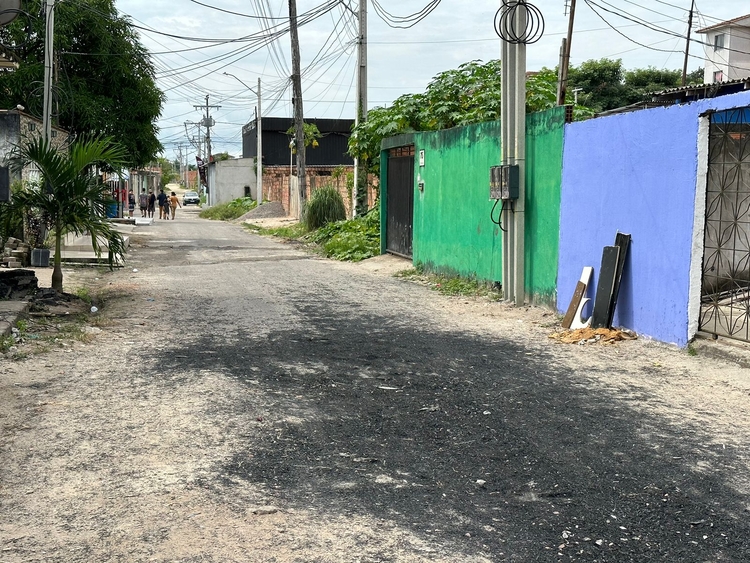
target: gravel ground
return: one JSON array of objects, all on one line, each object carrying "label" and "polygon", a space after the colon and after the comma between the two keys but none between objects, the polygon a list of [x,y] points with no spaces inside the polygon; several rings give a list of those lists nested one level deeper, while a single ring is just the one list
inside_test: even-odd
[{"label": "gravel ground", "polygon": [[268,202],[254,208],[239,218],[238,221],[249,221],[253,219],[280,218],[288,217],[280,202]]},{"label": "gravel ground", "polygon": [[237,225],[204,221],[187,209],[174,221],[136,229],[127,268],[111,273],[94,270],[68,271],[65,288],[86,286],[103,298],[94,334],[18,360],[0,359],[0,560],[11,562],[157,561],[162,562],[493,562],[498,561],[679,562],[744,562],[750,560],[747,517],[749,507],[750,380],[747,369],[700,353],[696,355],[642,340],[607,346],[560,345],[547,337],[558,328],[558,317],[543,310],[440,295],[423,286],[390,275],[407,264],[388,256],[356,264],[333,263],[249,233]]}]

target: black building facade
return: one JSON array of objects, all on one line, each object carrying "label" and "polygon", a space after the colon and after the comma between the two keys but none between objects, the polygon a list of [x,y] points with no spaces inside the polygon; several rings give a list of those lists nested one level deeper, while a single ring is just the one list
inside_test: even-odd
[{"label": "black building facade", "polygon": [[[312,123],[317,126],[322,136],[318,141],[320,145],[316,148],[308,147],[306,153],[306,164],[312,166],[353,166],[353,158],[347,154],[348,142],[354,122],[352,119],[306,119],[305,123]],[[263,165],[269,166],[290,165],[290,136],[286,133],[293,125],[293,118],[264,117],[262,121]],[[242,130],[243,158],[255,158],[257,154],[257,143],[256,122],[254,121],[245,125]]]}]

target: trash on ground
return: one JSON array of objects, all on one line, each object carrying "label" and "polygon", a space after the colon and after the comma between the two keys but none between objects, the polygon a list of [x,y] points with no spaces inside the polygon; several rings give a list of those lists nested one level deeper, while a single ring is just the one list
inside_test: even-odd
[{"label": "trash on ground", "polygon": [[582,328],[580,329],[564,331],[552,334],[549,337],[562,343],[577,344],[581,345],[598,343],[605,344],[613,344],[617,342],[637,339],[636,333],[628,329],[588,328]]}]

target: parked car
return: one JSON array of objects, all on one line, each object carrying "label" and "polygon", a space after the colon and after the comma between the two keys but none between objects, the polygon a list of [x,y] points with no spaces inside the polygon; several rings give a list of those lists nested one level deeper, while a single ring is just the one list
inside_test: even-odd
[{"label": "parked car", "polygon": [[183,202],[182,200],[183,205],[193,204],[200,205],[200,198],[198,193],[194,191],[186,191],[183,196]]}]

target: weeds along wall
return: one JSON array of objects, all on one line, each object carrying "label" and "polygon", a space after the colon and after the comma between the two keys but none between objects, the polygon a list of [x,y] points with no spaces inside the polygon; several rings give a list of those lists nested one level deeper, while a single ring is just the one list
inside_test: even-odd
[{"label": "weeds along wall", "polygon": [[[495,202],[489,199],[489,169],[501,161],[500,137],[502,124],[496,121],[441,131],[415,134],[415,176],[413,254],[414,262],[435,271],[457,274],[486,281],[500,282],[502,277],[502,231],[489,217]],[[565,107],[527,116],[526,211],[526,290],[532,302],[554,307],[556,300],[560,191]],[[419,166],[419,150],[425,150],[425,166]],[[500,210],[499,204],[493,215],[498,218]]]},{"label": "weeds along wall", "polygon": [[617,231],[632,234],[632,242],[626,263],[613,325],[629,328],[651,338],[684,346],[690,339],[691,302],[701,298],[695,291],[696,267],[699,285],[703,243],[702,236],[703,217],[696,217],[696,200],[705,199],[705,193],[697,193],[700,143],[698,132],[702,114],[711,109],[719,110],[750,105],[750,91],[687,104],[637,111],[565,125],[560,226],[558,285],[558,311],[566,310],[583,266],[594,266],[594,279],[587,296],[594,296],[604,245],[613,245]]}]

